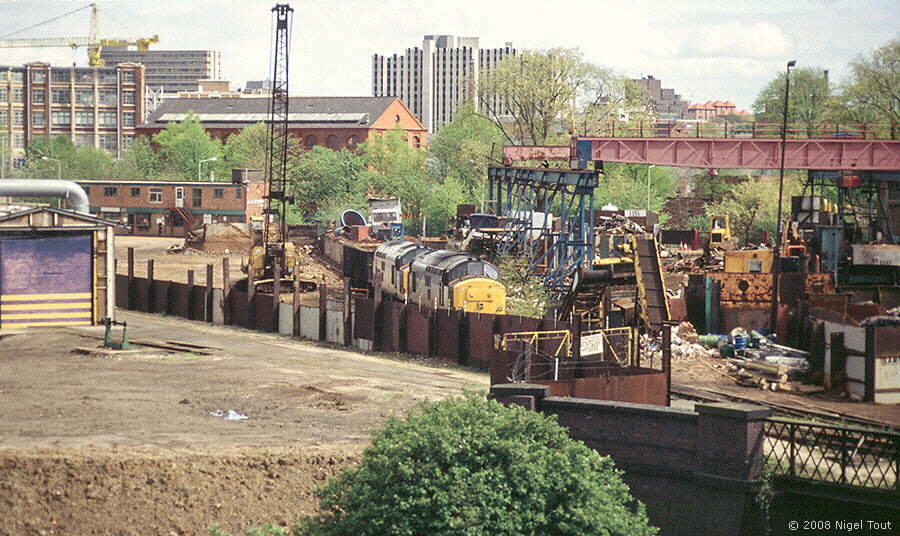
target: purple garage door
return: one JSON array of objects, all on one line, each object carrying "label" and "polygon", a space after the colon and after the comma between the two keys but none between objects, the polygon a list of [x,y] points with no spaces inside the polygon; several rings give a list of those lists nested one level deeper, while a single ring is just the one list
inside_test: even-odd
[{"label": "purple garage door", "polygon": [[0,328],[76,325],[90,325],[92,320],[92,283],[93,277],[92,254],[92,237],[90,233],[70,233],[36,237],[0,237]]}]

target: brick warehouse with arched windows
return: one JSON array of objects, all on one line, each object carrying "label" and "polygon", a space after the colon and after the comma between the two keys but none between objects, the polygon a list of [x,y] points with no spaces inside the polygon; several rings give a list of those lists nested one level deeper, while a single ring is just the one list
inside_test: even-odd
[{"label": "brick warehouse with arched windows", "polygon": [[[424,147],[427,143],[427,130],[403,102],[398,97],[291,97],[289,104],[289,129],[290,135],[301,140],[307,148],[318,145],[338,150],[344,148],[353,149],[373,133],[386,132],[398,125],[406,131],[409,144],[414,147]],[[145,123],[138,126],[136,135],[153,135],[165,129],[168,123],[182,120],[190,113],[196,115],[204,128],[215,138],[223,140],[249,126],[268,120],[269,99],[241,97],[224,99],[214,98],[189,99],[185,98],[167,100],[152,113]]]}]

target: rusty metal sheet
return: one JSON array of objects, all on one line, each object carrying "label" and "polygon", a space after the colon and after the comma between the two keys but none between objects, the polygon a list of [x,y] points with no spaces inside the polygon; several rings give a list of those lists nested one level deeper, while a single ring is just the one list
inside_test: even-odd
[{"label": "rusty metal sheet", "polygon": [[417,305],[413,304],[405,307],[403,311],[405,328],[405,343],[404,348],[405,352],[427,355],[429,354],[430,346],[430,309],[422,309]]},{"label": "rusty metal sheet", "polygon": [[246,292],[234,290],[230,290],[228,298],[229,317],[231,320],[232,324],[245,328],[252,329],[249,323],[249,316],[248,297]]},{"label": "rusty metal sheet", "polygon": [[668,302],[670,313],[670,320],[678,322],[683,321],[687,319],[687,307],[685,298],[669,298]]},{"label": "rusty metal sheet", "polygon": [[721,285],[720,301],[725,302],[772,302],[773,275],[764,273],[710,273]]},{"label": "rusty metal sheet", "polygon": [[778,288],[779,296],[779,301],[783,304],[793,307],[797,305],[804,293],[805,274],[801,273],[782,273],[777,275],[779,276],[779,284]]},{"label": "rusty metal sheet", "polygon": [[494,326],[495,316],[490,314],[468,313],[463,321],[465,345],[461,349],[461,363],[481,369],[489,369],[494,352]]},{"label": "rusty metal sheet", "polygon": [[375,324],[375,314],[374,299],[368,298],[356,297],[354,305],[354,319],[353,334],[356,339],[374,340]]},{"label": "rusty metal sheet", "polygon": [[206,288],[202,286],[196,286],[196,285],[191,288],[190,295],[190,319],[204,321],[206,320]]},{"label": "rusty metal sheet", "polygon": [[457,311],[447,311],[441,310],[436,313],[434,317],[435,327],[435,349],[438,356],[458,363],[460,356],[460,325],[462,314]]},{"label": "rusty metal sheet", "polygon": [[133,280],[133,293],[135,301],[135,310],[146,312],[150,312],[149,294],[148,294],[150,283],[146,278],[136,277]]},{"label": "rusty metal sheet", "polygon": [[512,366],[517,357],[517,353],[515,352],[496,349],[492,357],[490,371],[491,385],[513,382],[512,371]]},{"label": "rusty metal sheet", "polygon": [[731,303],[729,304],[722,304],[721,311],[721,315],[720,332],[727,333],[737,327],[742,327],[747,330],[760,329],[764,329],[768,330],[771,322],[771,303]]},{"label": "rusty metal sheet", "polygon": [[166,281],[154,280],[152,283],[152,300],[150,312],[156,313],[165,312],[168,307],[170,281]]},{"label": "rusty metal sheet", "polygon": [[401,319],[401,315],[403,304],[397,302],[387,301],[382,301],[375,313],[375,337],[376,347],[379,351],[388,352],[393,352],[400,351],[401,341],[400,341]]},{"label": "rusty metal sheet", "polygon": [[126,309],[128,308],[128,301],[129,291],[128,278],[126,275],[118,274],[115,276],[116,292],[116,307]]},{"label": "rusty metal sheet", "polygon": [[574,396],[580,398],[586,398],[624,402],[659,405],[663,407],[666,403],[666,373],[661,371],[654,371],[643,369],[617,369],[615,374],[607,376],[584,378],[575,378],[574,383]]},{"label": "rusty metal sheet", "polygon": [[804,291],[806,295],[811,296],[834,295],[835,291],[834,283],[831,274],[827,273],[820,273],[818,274],[806,274],[804,285]]},{"label": "rusty metal sheet", "polygon": [[253,308],[253,320],[254,326],[250,329],[256,329],[268,332],[276,332],[277,330],[273,308],[273,296],[258,293],[253,296],[251,305]]},{"label": "rusty metal sheet", "polygon": [[571,157],[571,148],[568,146],[504,146],[503,151],[503,155],[504,165],[513,165],[511,163],[532,160],[563,160],[568,161]]},{"label": "rusty metal sheet", "polygon": [[184,318],[188,318],[188,305],[190,297],[190,288],[188,284],[173,282],[170,285],[169,299],[166,313],[173,316],[178,316]]},{"label": "rusty metal sheet", "polygon": [[900,326],[879,326],[874,328],[875,334],[875,345],[874,349],[876,357],[891,357],[900,356]]}]

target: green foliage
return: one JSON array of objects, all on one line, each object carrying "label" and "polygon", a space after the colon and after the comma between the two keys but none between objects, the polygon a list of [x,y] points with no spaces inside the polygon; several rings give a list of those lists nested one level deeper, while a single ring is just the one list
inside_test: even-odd
[{"label": "green foliage", "polygon": [[292,156],[288,172],[291,190],[299,206],[301,212],[309,221],[324,222],[339,218],[341,207],[352,208],[365,204],[365,193],[366,169],[365,160],[362,156],[344,149],[336,151],[323,147],[317,146]]},{"label": "green foliage", "polygon": [[245,128],[239,132],[228,137],[224,146],[225,160],[230,168],[266,170],[266,156],[268,148],[268,127],[261,122]]},{"label": "green foliage", "polygon": [[548,417],[516,407],[508,408],[472,395],[462,400],[450,400],[422,406],[402,420],[392,418],[376,433],[359,466],[342,473],[317,491],[323,512],[301,524],[298,531],[309,536],[351,535],[404,535],[455,536],[548,534],[561,535],[653,535],[643,505],[632,506],[632,499],[612,461],[568,437],[566,431]]},{"label": "green foliage", "polygon": [[[810,125],[828,120],[830,116],[832,93],[823,69],[815,67],[793,68],[790,75],[788,122]],[[785,86],[785,73],[781,72],[761,90],[752,106],[755,118],[760,122],[781,123],[783,118]]]},{"label": "green foliage", "polygon": [[453,121],[442,126],[430,142],[429,148],[432,158],[429,163],[434,176],[444,179],[453,179],[462,184],[468,197],[474,199],[480,196],[484,188],[488,165],[498,162],[502,155],[502,148],[506,141],[500,129],[488,119],[478,114],[471,105],[464,105],[456,110]]},{"label": "green foliage", "polygon": [[[292,531],[291,533],[276,525],[270,523],[258,528],[250,529],[245,532],[246,536],[287,536],[290,534],[297,534]],[[210,535],[211,536],[231,536],[231,534],[221,530],[219,525],[213,525],[207,529]]]},{"label": "green foliage", "polygon": [[[900,70],[900,38],[895,38],[873,52],[870,57],[862,57],[850,63],[851,74],[849,79],[843,86],[843,100],[851,117],[857,122],[900,123]],[[893,131],[891,137],[896,138],[900,132]]]},{"label": "green foliage", "polygon": [[499,274],[499,281],[506,287],[507,309],[507,314],[536,318],[542,318],[550,298],[546,291],[540,278],[530,273],[530,260],[524,256],[503,256],[496,262]]},{"label": "green foliage", "polygon": [[66,135],[57,135],[51,138],[44,136],[38,137],[31,141],[26,150],[27,176],[31,178],[49,178],[56,179],[58,176],[63,179],[101,179],[111,176],[113,163],[111,155],[105,151],[87,146],[76,147]]},{"label": "green foliage", "polygon": [[382,135],[371,136],[359,147],[367,168],[366,183],[370,192],[377,197],[396,197],[400,199],[404,214],[408,221],[407,228],[420,229],[424,206],[428,196],[432,191],[434,181],[428,180],[426,166],[427,153],[423,150],[414,148],[409,144],[406,131],[398,126]]},{"label": "green foliage", "polygon": [[212,139],[209,134],[202,126],[197,116],[189,112],[186,118],[179,122],[169,123],[165,130],[153,136],[153,142],[159,146],[159,156],[165,161],[166,171],[176,178],[183,180],[197,180],[198,168],[200,161],[215,157],[218,161],[205,163],[210,168],[205,168],[203,176],[211,169],[217,170],[220,175],[227,173],[222,161],[222,144]]},{"label": "green foliage", "polygon": [[[707,205],[706,211],[707,215],[728,215],[733,233],[738,237],[743,244],[760,242],[764,231],[768,231],[774,237],[777,229],[778,178],[777,174],[754,177],[745,182],[732,186],[730,195],[725,196],[716,202]],[[802,184],[798,172],[790,172],[785,174],[782,208],[782,219],[789,214],[791,196],[801,194]]]},{"label": "green foliage", "polygon": [[428,236],[434,236],[445,235],[454,224],[456,216],[456,208],[458,204],[465,203],[471,199],[460,180],[453,177],[448,177],[442,183],[435,181],[429,181],[430,191],[427,195],[422,208],[426,221],[426,228]]},{"label": "green foliage", "polygon": [[608,203],[612,203],[620,209],[633,209],[638,210],[647,208],[648,172],[650,176],[650,210],[660,212],[665,204],[668,198],[674,194],[676,186],[676,180],[673,173],[670,169],[659,166],[651,167],[635,164],[604,163],[604,170],[594,194],[594,205],[596,209]]},{"label": "green foliage", "polygon": [[692,182],[693,190],[698,198],[708,203],[717,201],[730,192],[733,186],[723,178],[722,174],[714,175],[704,172],[695,174],[692,178]]},{"label": "green foliage", "polygon": [[123,152],[122,157],[115,165],[115,175],[124,180],[151,180],[157,178],[162,170],[163,164],[160,158],[151,145],[150,138],[146,136],[141,136],[134,139]]}]

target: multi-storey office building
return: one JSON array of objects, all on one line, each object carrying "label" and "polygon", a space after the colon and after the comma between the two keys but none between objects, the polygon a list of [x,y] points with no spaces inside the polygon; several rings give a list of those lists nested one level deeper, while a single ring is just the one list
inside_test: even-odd
[{"label": "multi-storey office building", "polygon": [[[457,38],[451,35],[425,35],[422,47],[409,48],[402,54],[385,55],[373,54],[373,70],[372,80],[374,96],[398,96],[407,104],[429,132],[435,132],[441,125],[452,120],[455,111],[462,102],[471,102],[484,111],[485,104],[479,101],[477,94],[479,74],[487,71],[508,55],[513,55],[517,52],[508,41],[503,48],[491,49],[479,49],[479,37]],[[502,111],[502,102],[492,102],[492,108]]]},{"label": "multi-storey office building", "polygon": [[219,51],[197,50],[150,50],[146,51],[130,50],[123,47],[103,47],[100,54],[107,66],[123,63],[139,63],[145,66],[145,82],[147,86],[165,93],[176,93],[180,91],[199,91],[199,80],[221,80],[220,61]]},{"label": "multi-storey office building", "polygon": [[137,64],[124,63],[114,67],[52,67],[48,64],[36,62],[19,67],[0,66],[0,141],[5,160],[14,164],[23,162],[26,147],[30,140],[40,136],[67,135],[77,146],[90,146],[107,150],[118,157],[125,146],[134,136],[135,127],[143,118],[144,67]]}]

